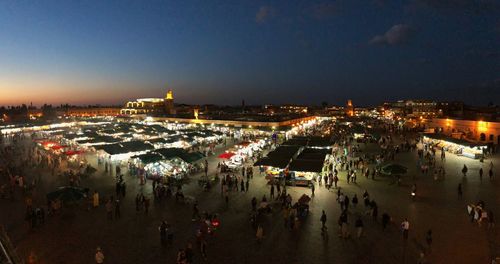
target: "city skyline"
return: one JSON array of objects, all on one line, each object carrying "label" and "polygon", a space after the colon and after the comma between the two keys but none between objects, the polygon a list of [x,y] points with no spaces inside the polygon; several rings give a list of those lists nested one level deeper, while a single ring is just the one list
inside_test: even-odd
[{"label": "city skyline", "polygon": [[498,19],[500,9],[497,1],[438,1],[415,0],[393,1],[364,1],[262,2],[211,3],[200,1],[143,3],[116,1],[79,3],[48,1],[38,3],[10,1],[0,3],[0,57],[0,105],[36,104],[118,105],[135,98],[161,96],[167,87],[176,91],[176,101],[189,104],[218,104],[239,105],[243,98],[248,104],[287,103],[320,105],[322,101],[342,106],[350,98],[358,105],[378,105],[385,101],[412,98],[424,98],[449,101],[460,100],[470,104],[485,105],[490,102],[497,103],[500,97],[499,54],[500,25]]}]

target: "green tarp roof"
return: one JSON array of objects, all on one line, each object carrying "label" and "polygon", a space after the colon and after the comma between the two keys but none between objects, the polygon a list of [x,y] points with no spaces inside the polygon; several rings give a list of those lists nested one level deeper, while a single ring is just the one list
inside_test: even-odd
[{"label": "green tarp roof", "polygon": [[324,160],[312,160],[296,159],[291,162],[289,168],[290,171],[311,172],[321,172],[324,164]]},{"label": "green tarp roof", "polygon": [[181,148],[160,148],[162,149],[157,149],[154,151],[160,154],[166,159],[171,159],[177,157],[178,157],[185,151]]},{"label": "green tarp roof", "polygon": [[150,150],[155,148],[150,144],[140,141],[130,141],[128,142],[124,142],[120,143],[124,148],[128,150],[127,152],[136,152]]},{"label": "green tarp roof", "polygon": [[299,146],[279,146],[274,150],[268,153],[267,157],[271,158],[275,158],[275,157],[279,159],[290,160],[297,152],[300,148]]},{"label": "green tarp roof", "polygon": [[254,162],[254,166],[269,166],[282,169],[286,168],[288,165],[290,160],[285,159],[275,158],[263,157],[265,158],[262,158],[255,163]]},{"label": "green tarp roof", "polygon": [[179,157],[180,158],[186,162],[189,163],[193,163],[198,161],[204,158],[205,157],[202,153],[198,152],[184,152],[186,153],[182,153]]},{"label": "green tarp roof", "polygon": [[132,157],[132,158],[136,158],[140,159],[143,164],[147,164],[156,162],[160,161],[164,159],[160,154],[156,153],[147,153],[145,154],[144,154]]},{"label": "green tarp roof", "polygon": [[115,155],[125,153],[127,153],[126,149],[121,146],[120,144],[116,143],[117,144],[112,144],[95,146],[94,148],[98,150],[102,150],[109,154],[110,155]]},{"label": "green tarp roof", "polygon": [[162,149],[157,149],[154,151],[160,154],[166,159],[168,159],[179,158],[188,163],[193,163],[205,157],[202,153],[198,152],[188,152],[185,150],[181,148],[160,148]]}]

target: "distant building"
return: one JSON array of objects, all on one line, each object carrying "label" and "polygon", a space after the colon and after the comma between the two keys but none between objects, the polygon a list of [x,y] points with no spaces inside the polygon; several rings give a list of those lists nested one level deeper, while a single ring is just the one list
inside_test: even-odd
[{"label": "distant building", "polygon": [[280,109],[282,112],[291,113],[303,114],[308,112],[308,108],[307,106],[295,105],[282,105],[281,104]]},{"label": "distant building", "polygon": [[64,110],[59,111],[58,115],[61,115],[75,117],[86,117],[107,116],[117,116],[120,114],[121,110],[120,108],[114,107],[76,107],[72,108],[68,108]]},{"label": "distant building", "polygon": [[457,138],[467,139],[479,142],[487,143],[500,144],[500,122],[494,122],[478,120],[466,120],[446,118],[433,118],[426,124],[428,128],[433,128],[436,132],[451,136]]},{"label": "distant building", "polygon": [[172,90],[168,90],[165,98],[145,98],[137,99],[134,101],[128,101],[125,105],[119,112],[123,115],[139,115],[146,114],[163,115],[161,114],[173,115],[175,114],[175,110],[173,94]]},{"label": "distant building", "polygon": [[354,116],[354,107],[351,100],[349,99],[347,102],[345,110],[346,111],[346,115],[350,117]]},{"label": "distant building", "polygon": [[394,114],[398,116],[410,118],[421,118],[419,117],[428,118],[439,117],[443,115],[443,111],[442,106],[449,103],[438,103],[437,101],[425,100],[400,100],[395,102],[385,103],[384,106],[385,110]]}]

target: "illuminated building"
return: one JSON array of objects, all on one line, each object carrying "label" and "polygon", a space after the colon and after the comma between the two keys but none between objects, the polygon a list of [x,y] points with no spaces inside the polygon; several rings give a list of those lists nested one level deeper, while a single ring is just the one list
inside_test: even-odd
[{"label": "illuminated building", "polygon": [[500,144],[500,122],[476,120],[468,120],[444,118],[434,118],[427,123],[427,127],[434,129],[437,132],[457,138],[467,139],[479,142],[483,142],[496,144]]},{"label": "illuminated building", "polygon": [[119,115],[121,110],[120,108],[112,107],[77,107],[73,108],[69,108],[65,110],[60,114],[57,115],[62,115],[74,117],[87,117],[108,116],[117,116]]},{"label": "illuminated building", "polygon": [[145,98],[137,99],[134,101],[128,101],[125,105],[119,112],[123,115],[141,115],[156,114],[154,115],[162,114],[166,114],[171,115],[175,114],[174,99],[172,90],[168,90],[167,94],[166,94],[165,98]]},{"label": "illuminated building", "polygon": [[351,100],[349,99],[347,102],[346,109],[345,107],[346,115],[348,116],[352,116],[350,117],[354,116],[354,107]]}]

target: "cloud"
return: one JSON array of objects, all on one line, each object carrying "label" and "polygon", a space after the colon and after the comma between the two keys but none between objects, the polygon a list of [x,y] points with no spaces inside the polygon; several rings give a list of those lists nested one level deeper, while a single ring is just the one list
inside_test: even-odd
[{"label": "cloud", "polygon": [[401,45],[407,43],[412,36],[414,35],[415,31],[413,28],[408,25],[404,24],[398,24],[391,27],[388,31],[381,35],[377,35],[372,38],[369,43],[373,44],[392,45],[390,46],[397,45]]},{"label": "cloud", "polygon": [[255,16],[255,19],[256,23],[261,24],[265,23],[270,17],[274,15],[274,10],[271,6],[267,6],[265,5],[260,7]]},{"label": "cloud", "polygon": [[331,17],[336,14],[337,14],[339,7],[334,3],[320,3],[322,4],[317,4],[313,6],[312,7],[312,15],[317,19],[326,19]]}]

